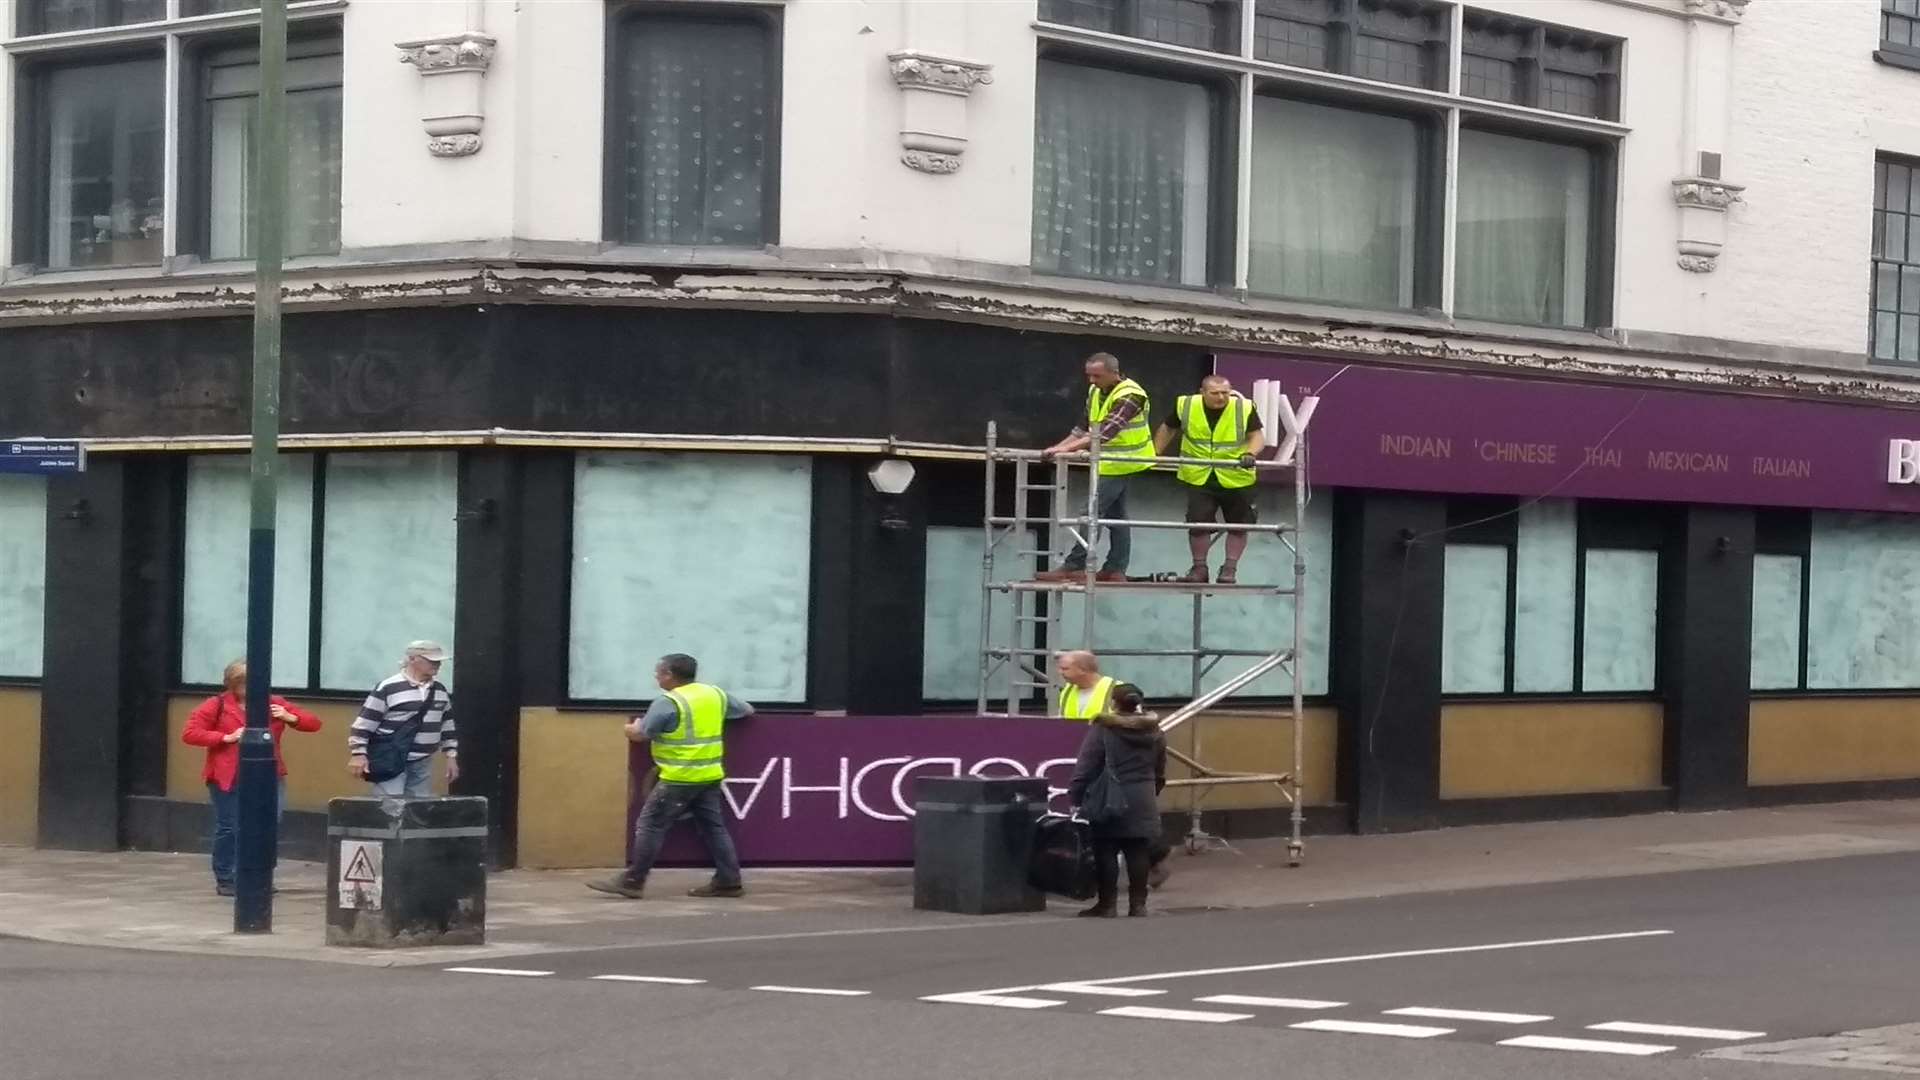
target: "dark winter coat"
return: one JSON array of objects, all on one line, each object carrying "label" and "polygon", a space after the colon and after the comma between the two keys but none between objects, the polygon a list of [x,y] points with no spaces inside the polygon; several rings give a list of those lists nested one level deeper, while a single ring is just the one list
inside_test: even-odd
[{"label": "dark winter coat", "polygon": [[1164,787],[1166,774],[1166,746],[1155,716],[1146,713],[1127,716],[1103,715],[1092,722],[1082,743],[1068,791],[1072,805],[1081,806],[1087,787],[1110,765],[1127,800],[1127,813],[1118,819],[1093,824],[1094,836],[1115,839],[1139,838],[1150,839],[1160,835],[1160,818],[1156,794]]}]

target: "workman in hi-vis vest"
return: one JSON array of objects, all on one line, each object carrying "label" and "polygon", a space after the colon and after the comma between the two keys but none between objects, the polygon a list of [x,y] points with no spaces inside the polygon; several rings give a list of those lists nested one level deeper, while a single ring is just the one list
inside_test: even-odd
[{"label": "workman in hi-vis vest", "polygon": [[[1128,480],[1152,468],[1153,447],[1149,417],[1150,401],[1142,385],[1122,375],[1118,359],[1108,353],[1097,353],[1085,359],[1084,371],[1088,386],[1083,423],[1076,426],[1070,435],[1042,451],[1043,458],[1089,449],[1096,429],[1101,438],[1097,512],[1103,519],[1125,519]],[[1106,559],[1097,577],[1102,581],[1125,581],[1130,557],[1131,535],[1127,525],[1106,526],[1109,543]],[[1084,544],[1078,544],[1060,566],[1036,575],[1038,580],[1065,581],[1084,576],[1089,554]]]},{"label": "workman in hi-vis vest", "polygon": [[[1267,444],[1262,422],[1251,401],[1234,391],[1229,379],[1213,374],[1202,381],[1200,394],[1178,396],[1173,411],[1164,417],[1155,435],[1154,454],[1164,457],[1172,439],[1179,438],[1178,458],[1207,460],[1211,465],[1180,465],[1176,475],[1188,493],[1187,523],[1214,522],[1217,513],[1228,524],[1256,524],[1254,461]],[[1197,529],[1188,535],[1193,566],[1182,580],[1192,583],[1209,582],[1208,549],[1215,534]],[[1216,580],[1220,584],[1236,584],[1238,564],[1248,542],[1248,531],[1228,531],[1224,542],[1225,558]]]},{"label": "workman in hi-vis vest", "polygon": [[670,827],[683,816],[690,816],[715,865],[713,880],[688,892],[694,897],[739,897],[744,894],[738,857],[727,826],[727,805],[724,795],[724,724],[754,715],[754,706],[714,686],[697,682],[698,664],[693,657],[677,653],[664,656],[655,667],[655,679],[662,692],[644,716],[634,718],[625,728],[629,740],[648,742],[659,777],[639,814],[632,840],[631,861],[624,872],[607,880],[587,883],[590,889],[640,900],[649,873]]},{"label": "workman in hi-vis vest", "polygon": [[1077,650],[1060,653],[1055,665],[1063,683],[1056,712],[1062,718],[1089,722],[1109,710],[1111,692],[1117,680],[1101,675],[1096,655],[1089,651]]}]

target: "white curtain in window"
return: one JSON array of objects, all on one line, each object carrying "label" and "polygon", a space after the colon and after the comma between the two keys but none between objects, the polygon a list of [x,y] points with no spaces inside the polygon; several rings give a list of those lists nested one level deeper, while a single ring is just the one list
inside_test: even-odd
[{"label": "white curtain in window", "polygon": [[162,183],[164,151],[163,64],[157,59],[58,68],[46,74],[41,88],[48,102],[47,266],[56,268],[154,263],[160,261],[164,218]]},{"label": "white curtain in window", "polygon": [[1043,272],[1172,284],[1204,284],[1207,279],[1207,243],[1211,145],[1211,111],[1208,93],[1199,85],[1049,61],[1040,63],[1036,128],[1033,267]]},{"label": "white curtain in window", "polygon": [[46,481],[40,477],[0,475],[0,677],[39,678],[42,674],[43,657],[47,519]]},{"label": "white curtain in window", "polygon": [[[287,96],[288,150],[287,255],[333,254],[339,249],[342,175],[341,92],[338,86],[290,91]],[[254,250],[251,236],[253,135],[257,126],[258,97],[213,100],[210,110],[210,258],[250,258]],[[339,59],[323,57],[337,67]]]},{"label": "white curtain in window", "polygon": [[1658,595],[1658,553],[1651,551],[1590,549],[1586,553],[1586,579],[1582,645],[1582,690],[1604,692],[1647,692],[1655,689]]},{"label": "white curtain in window", "polygon": [[1813,515],[1809,563],[1808,686],[1814,689],[1900,689],[1920,687],[1920,520],[1904,515],[1821,513]]},{"label": "white curtain in window", "polygon": [[812,462],[806,457],[611,452],[576,456],[569,683],[571,697],[587,700],[648,700],[658,693],[652,674],[657,657],[677,651],[699,660],[701,677],[753,702],[798,702],[806,700],[812,506]]},{"label": "white curtain in window", "polygon": [[1800,556],[1755,555],[1753,571],[1750,687],[1755,690],[1795,689],[1800,685],[1801,607],[1804,561]]},{"label": "white curtain in window", "polygon": [[1502,545],[1446,544],[1444,565],[1442,656],[1442,693],[1504,693],[1506,677],[1506,632],[1508,597],[1508,549]]},{"label": "white curtain in window", "polygon": [[[181,682],[192,684],[219,684],[226,663],[244,657],[246,645],[250,509],[250,475],[247,457],[236,455],[204,455],[189,461],[185,529],[184,580],[182,603]],[[313,460],[306,456],[283,456],[276,510],[272,684],[278,687],[306,687],[309,677],[311,591]]]},{"label": "white curtain in window", "polygon": [[1385,308],[1407,308],[1413,306],[1418,140],[1416,124],[1403,118],[1261,96],[1255,103],[1251,206],[1250,287],[1259,293]]},{"label": "white curtain in window", "polygon": [[1525,324],[1578,326],[1586,324],[1587,264],[1592,205],[1590,152],[1583,148],[1470,130],[1461,131],[1458,176],[1456,312],[1464,317]]},{"label": "white curtain in window", "polygon": [[1518,512],[1517,529],[1514,655],[1514,690],[1519,693],[1567,693],[1574,689],[1575,631],[1577,572],[1577,503],[1572,500],[1545,500],[1524,505]]},{"label": "white curtain in window", "polygon": [[457,659],[454,633],[456,554],[457,459],[455,453],[427,452],[396,453],[333,453],[326,458],[323,532],[321,682],[324,689],[357,690],[370,687],[399,670],[406,644],[415,639],[433,639],[456,651],[456,659],[443,668],[439,678],[451,685]]}]

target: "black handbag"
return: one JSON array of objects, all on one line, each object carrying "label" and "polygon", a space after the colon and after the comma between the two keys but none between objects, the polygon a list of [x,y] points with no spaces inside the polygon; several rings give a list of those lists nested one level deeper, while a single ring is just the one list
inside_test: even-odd
[{"label": "black handbag", "polygon": [[369,739],[367,751],[367,767],[366,778],[373,783],[385,782],[405,773],[414,739],[434,701],[433,694],[431,689],[412,718],[397,725],[387,734],[376,734]]},{"label": "black handbag", "polygon": [[1110,747],[1106,742],[1111,734],[1102,729],[1103,751],[1103,767],[1101,773],[1088,783],[1083,793],[1081,812],[1090,823],[1104,823],[1119,820],[1127,815],[1130,805],[1123,787],[1112,769]]},{"label": "black handbag", "polygon": [[1040,891],[1076,900],[1087,900],[1097,892],[1095,856],[1090,826],[1085,820],[1056,814],[1047,814],[1036,820],[1034,840],[1029,871],[1029,883]]}]

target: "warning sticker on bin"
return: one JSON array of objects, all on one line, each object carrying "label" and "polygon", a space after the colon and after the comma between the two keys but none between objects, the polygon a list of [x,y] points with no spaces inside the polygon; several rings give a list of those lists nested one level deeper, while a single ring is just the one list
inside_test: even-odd
[{"label": "warning sticker on bin", "polygon": [[382,887],[383,841],[342,840],[340,844],[340,879],[338,885],[339,908],[361,910],[379,910],[382,905]]}]

